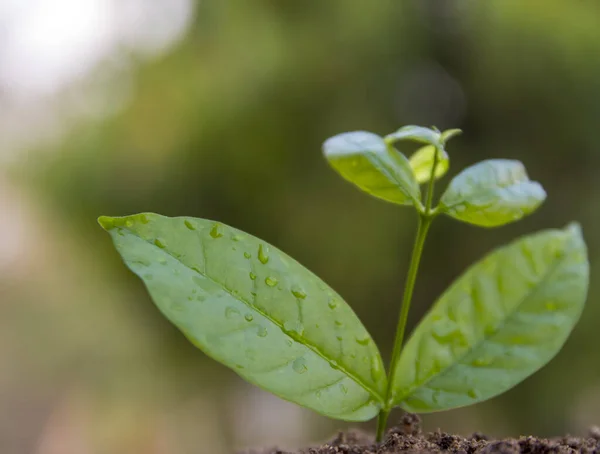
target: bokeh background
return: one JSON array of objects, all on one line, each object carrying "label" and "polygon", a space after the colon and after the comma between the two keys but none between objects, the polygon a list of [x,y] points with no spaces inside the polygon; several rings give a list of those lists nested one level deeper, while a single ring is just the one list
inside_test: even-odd
[{"label": "bokeh background", "polygon": [[139,280],[126,270],[95,218],[101,214],[120,215],[145,211],[216,219],[265,239],[299,260],[339,291],[359,314],[388,359],[415,225],[412,212],[363,195],[336,175],[322,158],[320,146],[329,135],[359,128],[386,135],[405,123],[463,128],[464,134],[450,142],[451,173],[484,158],[503,157],[523,160],[532,178],[543,182],[550,197],[540,211],[520,223],[488,231],[441,218],[434,226],[426,250],[410,319],[411,327],[446,287],[470,263],[497,246],[521,234],[578,220],[583,226],[593,267],[588,307],[568,344],[551,364],[503,396],[470,408],[425,416],[424,428],[468,433],[479,430],[495,436],[583,434],[588,426],[600,423],[600,357],[598,353],[600,221],[600,2],[547,0],[429,1],[259,0],[0,0],[0,451],[4,454],[226,454],[240,447],[277,445],[292,448],[325,439],[346,425],[293,406],[251,386],[195,349],[155,309]]}]

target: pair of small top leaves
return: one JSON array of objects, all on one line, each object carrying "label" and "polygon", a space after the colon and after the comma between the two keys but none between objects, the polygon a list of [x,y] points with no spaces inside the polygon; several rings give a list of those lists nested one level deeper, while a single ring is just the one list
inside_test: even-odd
[{"label": "pair of small top leaves", "polygon": [[[339,134],[327,140],[323,146],[325,156],[333,167],[340,175],[366,192],[383,200],[402,205],[414,205],[420,212],[424,211],[419,184],[429,182],[437,151],[436,179],[443,177],[449,168],[449,157],[445,150],[445,143],[461,131],[454,129],[443,132],[419,126],[406,126],[383,138],[370,132],[358,131]],[[520,219],[535,210],[546,199],[546,193],[540,184],[530,180],[522,163],[515,160],[491,159],[483,161],[465,169],[452,180],[441,198],[439,206],[433,209],[431,213],[444,213],[458,220],[484,227],[497,227]],[[408,159],[394,147],[394,142],[408,140],[425,144]]]}]

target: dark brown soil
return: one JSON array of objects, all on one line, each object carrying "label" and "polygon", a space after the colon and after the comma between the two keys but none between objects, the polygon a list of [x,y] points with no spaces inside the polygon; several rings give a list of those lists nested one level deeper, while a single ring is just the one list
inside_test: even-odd
[{"label": "dark brown soil", "polygon": [[374,443],[373,437],[365,433],[355,431],[351,432],[341,432],[331,441],[321,446],[304,449],[293,453],[276,449],[270,449],[262,451],[247,451],[246,454],[382,454],[405,453],[458,453],[463,454],[486,453],[509,454],[526,453],[531,454],[560,453],[594,453],[600,454],[600,428],[591,428],[587,438],[566,437],[550,439],[543,439],[530,436],[513,439],[495,440],[489,439],[484,435],[476,433],[466,438],[437,431],[426,434],[421,433],[419,419],[416,415],[406,414],[401,420],[399,426],[389,430],[383,442],[379,444]]}]

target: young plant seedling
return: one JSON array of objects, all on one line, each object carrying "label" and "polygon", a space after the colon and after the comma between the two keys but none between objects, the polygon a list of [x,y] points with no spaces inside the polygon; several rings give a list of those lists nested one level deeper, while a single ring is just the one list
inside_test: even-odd
[{"label": "young plant seedling", "polygon": [[[445,143],[461,131],[407,126],[383,138],[370,132],[348,132],[328,139],[323,146],[324,155],[335,170],[366,193],[395,204],[411,206],[418,215],[418,227],[403,296],[391,361],[387,375],[377,346],[348,304],[327,284],[282,251],[253,236],[218,222],[188,217],[171,218],[150,213],[121,217],[99,217],[99,223],[110,233],[127,266],[143,280],[156,306],[193,344],[252,383],[287,400],[332,418],[350,421],[366,421],[378,416],[377,439],[381,441],[390,411],[396,407],[419,413],[447,410],[480,402],[505,392],[545,365],[562,347],[579,318],[587,296],[589,269],[586,247],[578,224],[528,235],[494,251],[472,266],[439,298],[404,345],[405,328],[426,236],[434,219],[441,214],[482,227],[495,227],[519,220],[536,209],[547,197],[540,183],[530,181],[521,162],[495,158],[470,166],[453,178],[436,207],[433,203],[435,181],[446,173],[450,164]],[[398,141],[414,141],[424,145],[408,159],[394,147]],[[423,197],[420,185],[428,187]]]}]

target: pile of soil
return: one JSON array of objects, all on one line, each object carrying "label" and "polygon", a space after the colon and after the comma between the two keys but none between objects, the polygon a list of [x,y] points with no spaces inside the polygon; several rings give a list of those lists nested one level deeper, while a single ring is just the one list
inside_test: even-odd
[{"label": "pile of soil", "polygon": [[421,433],[420,420],[417,415],[407,414],[402,419],[399,426],[389,430],[383,442],[378,444],[373,441],[373,437],[365,433],[355,431],[349,432],[341,432],[331,441],[321,446],[303,449],[294,453],[277,449],[271,449],[264,451],[248,451],[244,454],[382,454],[405,453],[428,453],[493,454],[516,454],[520,453],[537,454],[544,454],[549,453],[556,454],[569,453],[600,454],[600,428],[594,428],[590,430],[587,438],[566,437],[550,439],[544,439],[531,436],[514,439],[492,440],[482,434],[477,433],[467,438],[438,431],[426,434]]}]

